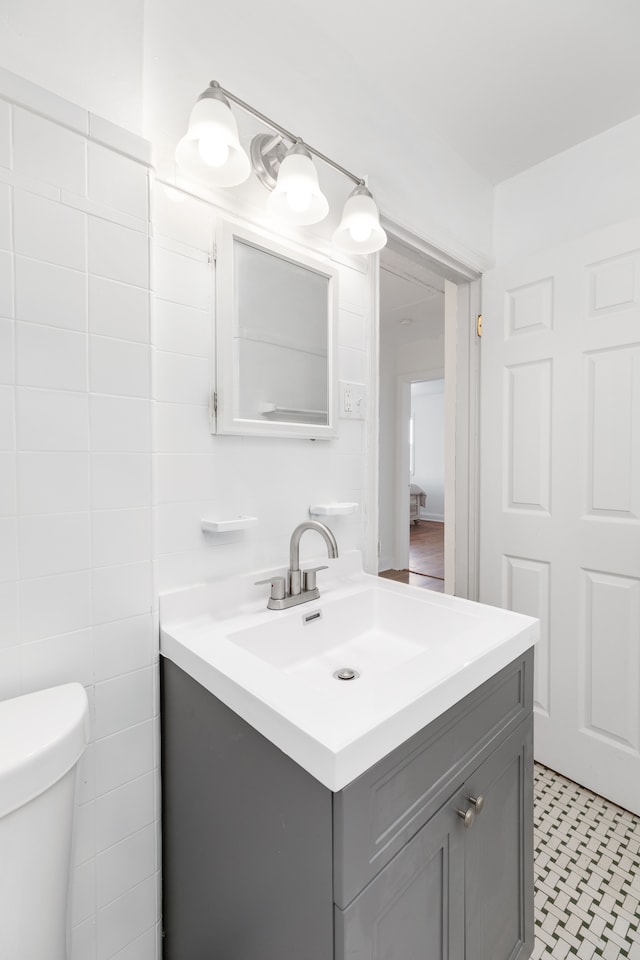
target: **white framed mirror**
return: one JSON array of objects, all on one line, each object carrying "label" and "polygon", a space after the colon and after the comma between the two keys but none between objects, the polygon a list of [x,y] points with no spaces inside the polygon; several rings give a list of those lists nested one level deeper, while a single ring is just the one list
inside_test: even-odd
[{"label": "white framed mirror", "polygon": [[331,263],[302,251],[292,244],[274,240],[245,227],[222,220],[217,228],[216,291],[216,329],[217,433],[282,437],[330,438],[336,435],[336,348],[338,271]]}]

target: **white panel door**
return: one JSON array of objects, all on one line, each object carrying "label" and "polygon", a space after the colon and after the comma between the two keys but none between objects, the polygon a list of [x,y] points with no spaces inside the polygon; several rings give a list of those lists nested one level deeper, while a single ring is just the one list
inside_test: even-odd
[{"label": "white panel door", "polygon": [[535,699],[535,758],[634,812],[640,814],[640,221],[631,221],[490,271],[483,280],[483,334],[482,338],[480,600],[541,618],[541,640],[536,652]]}]

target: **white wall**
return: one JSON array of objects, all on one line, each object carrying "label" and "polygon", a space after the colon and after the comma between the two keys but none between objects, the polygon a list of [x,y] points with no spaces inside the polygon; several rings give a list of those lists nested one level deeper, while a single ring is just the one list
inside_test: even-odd
[{"label": "white wall", "polygon": [[496,262],[501,264],[532,252],[544,250],[557,244],[618,222],[640,216],[640,115],[537,165],[495,187],[494,247]]},{"label": "white wall", "polygon": [[0,66],[19,75],[92,112],[136,133],[142,133],[142,100],[144,0],[62,0],[53,4],[42,0],[3,0],[0,11]]},{"label": "white wall", "polygon": [[[149,221],[148,144],[6,73],[0,79],[0,699],[63,682],[81,681],[90,696],[92,737],[81,764],[73,911],[73,960],[154,960],[159,956],[158,592],[212,577],[286,563],[291,530],[308,516],[308,504],[330,500],[363,501],[363,421],[340,421],[338,439],[323,442],[212,436],[208,416],[213,338],[212,300],[214,265],[211,260],[215,207],[193,198],[175,205],[156,182],[152,191],[153,229]],[[339,377],[366,384],[367,276],[344,265],[340,268]],[[200,520],[206,513],[223,519],[241,513],[256,515],[260,525],[244,533],[215,537],[201,533]],[[331,522],[341,550],[363,545],[363,512]],[[300,547],[303,558],[323,554],[321,539],[307,534]]]},{"label": "white wall", "polygon": [[[146,145],[126,134],[104,146],[115,131],[96,117],[36,90],[32,105],[39,112],[46,107],[64,126],[9,101],[29,102],[32,88],[3,77],[0,84],[0,121],[0,444],[0,693],[1,699],[75,679],[86,687],[91,705],[91,742],[81,762],[73,909],[73,960],[123,959],[129,947],[144,960],[155,955],[158,911],[157,650],[153,621],[149,296],[148,174]],[[122,155],[119,148],[138,153],[138,161]]]},{"label": "white wall", "polygon": [[445,428],[444,413],[444,380],[438,380],[413,383],[411,387],[411,411],[414,417],[414,430],[415,470],[412,481],[423,489],[427,495],[426,506],[421,508],[421,516],[425,519],[444,521],[444,482],[445,478],[444,461]]}]

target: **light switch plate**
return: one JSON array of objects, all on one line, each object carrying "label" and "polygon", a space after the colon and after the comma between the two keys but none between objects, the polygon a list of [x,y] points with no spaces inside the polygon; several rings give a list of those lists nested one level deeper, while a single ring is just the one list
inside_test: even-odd
[{"label": "light switch plate", "polygon": [[364,384],[339,381],[340,393],[340,402],[339,417],[346,419],[364,419],[366,408],[366,388]]}]

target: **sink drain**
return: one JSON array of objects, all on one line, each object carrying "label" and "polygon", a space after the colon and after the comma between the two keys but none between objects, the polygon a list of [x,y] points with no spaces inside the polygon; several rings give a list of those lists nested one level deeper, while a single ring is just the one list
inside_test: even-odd
[{"label": "sink drain", "polygon": [[359,672],[352,668],[348,667],[344,667],[337,670],[333,673],[333,678],[344,681],[356,679],[360,676]]}]

